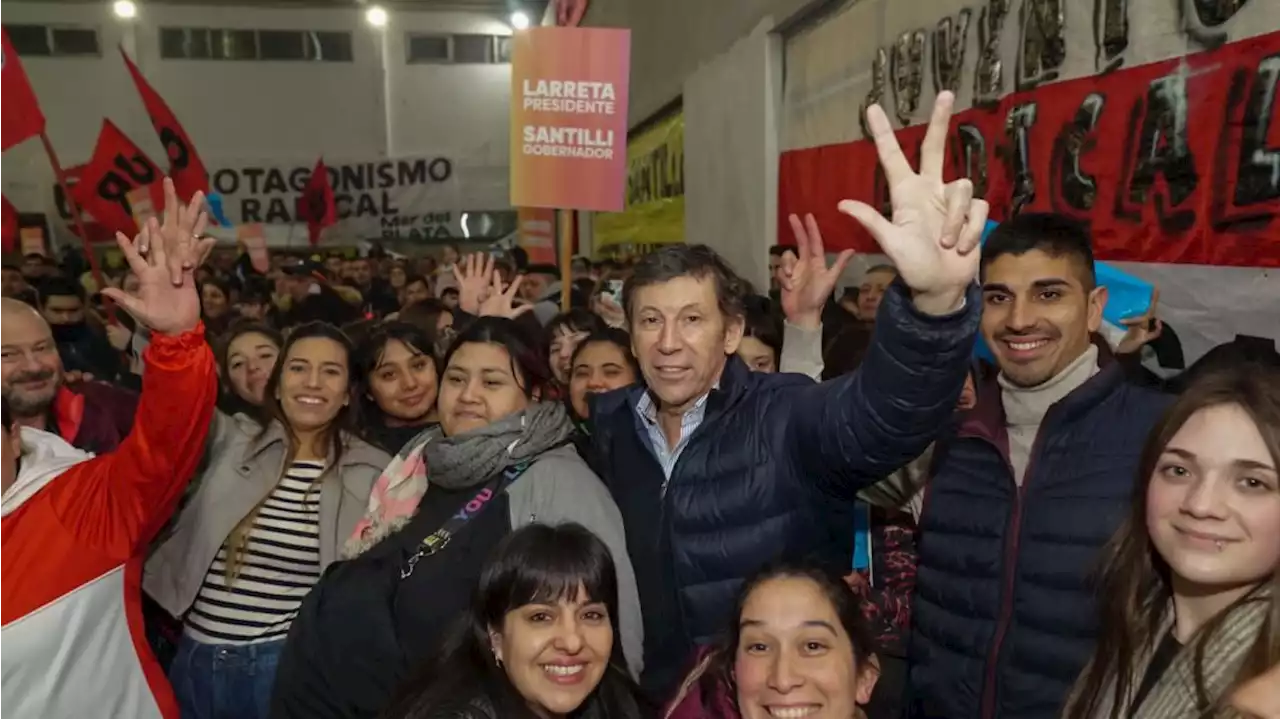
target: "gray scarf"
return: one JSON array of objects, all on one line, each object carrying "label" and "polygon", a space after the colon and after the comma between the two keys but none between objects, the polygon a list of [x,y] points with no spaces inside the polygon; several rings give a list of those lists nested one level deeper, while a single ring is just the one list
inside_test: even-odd
[{"label": "gray scarf", "polygon": [[537,402],[525,409],[476,430],[452,437],[445,437],[439,427],[430,428],[409,441],[377,480],[370,494],[367,512],[343,547],[346,558],[358,555],[407,523],[416,511],[421,499],[431,485],[454,490],[478,486],[507,468],[533,458],[567,441],[575,429],[563,404],[556,402]]},{"label": "gray scarf", "polygon": [[[452,490],[469,488],[487,481],[506,468],[535,457],[569,439],[575,429],[562,402],[537,402],[520,412],[510,415],[481,428],[452,437],[445,437],[438,427],[428,430],[427,442],[423,448],[430,484]],[[419,444],[415,439],[410,445]]]}]

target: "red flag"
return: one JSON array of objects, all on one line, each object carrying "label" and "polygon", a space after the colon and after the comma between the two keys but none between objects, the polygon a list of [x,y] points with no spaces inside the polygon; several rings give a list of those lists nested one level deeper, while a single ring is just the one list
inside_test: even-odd
[{"label": "red flag", "polygon": [[2,223],[3,227],[2,236],[3,252],[8,253],[13,252],[17,246],[19,231],[18,215],[16,209],[7,198],[0,196],[0,204],[2,204]]},{"label": "red flag", "polygon": [[[80,211],[78,219],[72,217],[69,203],[60,185],[54,185],[55,204],[58,215],[64,221],[65,229],[80,239],[92,244],[114,242],[114,233],[96,221],[77,203],[77,207]],[[85,164],[62,169],[69,191],[77,197],[76,188],[82,174],[89,165]],[[81,237],[82,228],[87,237]]]},{"label": "red flag", "polygon": [[168,155],[170,166],[169,174],[174,183],[177,195],[185,200],[191,197],[197,190],[209,194],[209,180],[207,172],[190,138],[173,113],[158,93],[152,88],[126,53],[120,48],[121,53],[153,125]]},{"label": "red flag", "polygon": [[130,236],[136,234],[137,229],[128,200],[129,192],[139,188],[151,188],[154,207],[163,207],[163,194],[155,192],[162,187],[163,171],[109,120],[104,120],[92,159],[80,171],[76,184],[70,191],[79,206],[110,232],[120,231]]},{"label": "red flag", "polygon": [[44,131],[45,119],[39,107],[37,99],[18,55],[11,44],[6,31],[0,30],[2,37],[2,51],[0,55],[0,92],[3,101],[0,125],[0,150],[4,150]]},{"label": "red flag", "polygon": [[336,208],[334,194],[322,157],[317,162],[298,202],[297,217],[306,221],[308,226],[309,244],[314,246],[318,243],[323,229],[336,223]]}]

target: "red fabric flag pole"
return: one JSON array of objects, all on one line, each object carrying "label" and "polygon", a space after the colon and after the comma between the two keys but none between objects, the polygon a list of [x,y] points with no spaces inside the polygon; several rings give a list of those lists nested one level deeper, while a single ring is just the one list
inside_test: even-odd
[{"label": "red fabric flag pole", "polygon": [[318,244],[323,229],[336,223],[336,208],[334,194],[323,159],[319,158],[298,202],[296,213],[299,219],[305,219],[307,223],[309,245],[314,247]]},{"label": "red fabric flag pole", "polygon": [[134,63],[121,46],[120,51],[153,126],[169,158],[169,173],[179,197],[185,199],[200,191],[208,195],[210,190],[208,173],[189,136],[175,115],[156,90],[150,85]]}]

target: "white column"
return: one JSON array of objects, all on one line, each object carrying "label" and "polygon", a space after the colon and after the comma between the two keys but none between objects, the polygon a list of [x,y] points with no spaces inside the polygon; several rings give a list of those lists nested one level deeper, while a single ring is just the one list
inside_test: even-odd
[{"label": "white column", "polygon": [[761,293],[768,290],[768,248],[775,243],[777,220],[778,119],[781,113],[782,38],[770,32],[774,21],[767,17],[748,35],[737,41],[724,53],[698,69],[684,84],[685,144],[686,242],[708,244],[726,258],[741,276],[751,281]]}]

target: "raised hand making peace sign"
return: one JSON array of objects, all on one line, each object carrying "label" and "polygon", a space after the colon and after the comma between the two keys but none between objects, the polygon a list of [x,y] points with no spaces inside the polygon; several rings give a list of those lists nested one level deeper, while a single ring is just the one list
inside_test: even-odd
[{"label": "raised hand making peace sign", "polygon": [[887,219],[868,204],[846,199],[838,205],[841,211],[855,218],[869,231],[896,266],[901,277],[912,290],[916,307],[927,314],[942,315],[960,309],[967,286],[976,279],[979,265],[979,242],[990,208],[984,200],[973,198],[973,185],[967,178],[944,184],[942,178],[947,136],[954,100],[952,93],[944,91],[938,95],[921,149],[920,172],[913,171],[899,145],[884,111],[876,104],[867,109],[867,121],[889,186],[893,219]]},{"label": "raised hand making peace sign", "polygon": [[103,289],[104,296],[122,307],[141,323],[156,332],[177,335],[195,328],[200,321],[200,301],[194,277],[194,269],[202,263],[217,240],[199,237],[208,219],[202,210],[204,199],[202,193],[197,192],[188,205],[178,201],[172,181],[165,178],[165,208],[163,224],[152,217],[131,242],[125,234],[117,233],[117,243],[140,283],[136,296],[114,288]]}]

